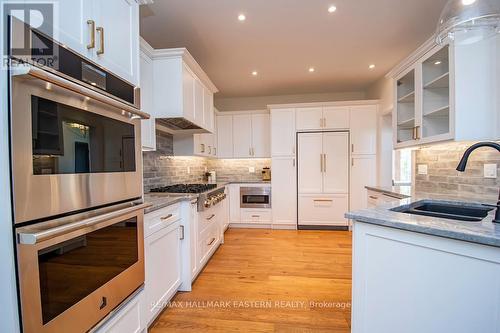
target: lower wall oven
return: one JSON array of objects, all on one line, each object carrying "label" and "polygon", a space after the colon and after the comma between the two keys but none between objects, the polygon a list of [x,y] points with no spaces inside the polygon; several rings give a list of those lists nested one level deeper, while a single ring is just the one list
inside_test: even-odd
[{"label": "lower wall oven", "polygon": [[17,229],[18,247],[18,265],[23,327],[25,333],[62,332],[86,332],[107,315],[134,291],[144,284],[143,210],[148,205],[128,203],[42,223]]}]

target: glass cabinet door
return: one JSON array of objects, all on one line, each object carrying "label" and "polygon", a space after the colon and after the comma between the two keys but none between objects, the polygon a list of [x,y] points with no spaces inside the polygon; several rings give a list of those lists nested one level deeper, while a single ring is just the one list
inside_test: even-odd
[{"label": "glass cabinet door", "polygon": [[445,46],[423,61],[422,66],[422,125],[421,138],[427,138],[450,133],[450,76],[449,53],[449,46]]},{"label": "glass cabinet door", "polygon": [[416,117],[415,90],[415,69],[412,69],[396,81],[397,107],[396,121],[397,127],[397,143],[409,142],[415,140]]}]

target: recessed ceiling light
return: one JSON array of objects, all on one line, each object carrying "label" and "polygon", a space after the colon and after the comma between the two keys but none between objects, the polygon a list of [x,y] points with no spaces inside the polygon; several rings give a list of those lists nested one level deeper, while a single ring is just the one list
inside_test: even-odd
[{"label": "recessed ceiling light", "polygon": [[437,65],[440,65],[442,62],[438,60],[439,61],[437,61],[433,64]]},{"label": "recessed ceiling light", "polygon": [[337,9],[338,8],[334,5],[330,5],[332,6],[329,6],[328,11],[330,13],[334,13]]},{"label": "recessed ceiling light", "polygon": [[315,68],[314,67],[310,67],[308,70],[310,73],[315,72]]},{"label": "recessed ceiling light", "polygon": [[462,0],[462,4],[465,6],[471,5],[472,4],[476,2],[476,0]]},{"label": "recessed ceiling light", "polygon": [[246,20],[246,16],[244,14],[240,14],[238,17],[238,20],[241,21],[245,21]]},{"label": "recessed ceiling light", "polygon": [[252,76],[257,76],[258,74],[258,72],[256,71],[252,71],[251,75],[252,73]]},{"label": "recessed ceiling light", "polygon": [[369,64],[369,69],[374,69],[376,67],[375,64],[371,64],[370,66]]}]

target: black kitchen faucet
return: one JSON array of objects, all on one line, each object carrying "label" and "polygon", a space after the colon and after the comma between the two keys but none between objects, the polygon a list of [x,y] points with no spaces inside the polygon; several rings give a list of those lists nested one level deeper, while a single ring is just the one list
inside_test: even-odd
[{"label": "black kitchen faucet", "polygon": [[[457,171],[464,172],[466,168],[467,163],[471,153],[475,150],[482,147],[490,147],[496,149],[500,152],[500,144],[499,144],[492,142],[481,142],[476,144],[475,144],[468,148],[465,152],[463,156],[456,169]],[[493,222],[498,223],[500,223],[500,190],[498,200],[496,207],[497,207],[495,215]]]}]

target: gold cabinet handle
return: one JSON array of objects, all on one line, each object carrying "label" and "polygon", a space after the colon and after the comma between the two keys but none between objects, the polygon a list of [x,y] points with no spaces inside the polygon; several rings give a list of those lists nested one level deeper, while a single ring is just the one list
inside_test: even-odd
[{"label": "gold cabinet handle", "polygon": [[104,54],[105,50],[104,39],[104,28],[102,27],[97,27],[96,30],[100,35],[100,47],[98,51],[96,52],[99,56],[100,55]]},{"label": "gold cabinet handle", "polygon": [[259,215],[252,215],[252,218],[258,218],[261,216]]},{"label": "gold cabinet handle", "polygon": [[215,146],[213,149],[213,155],[216,156],[217,155],[216,150],[217,152],[217,148]]},{"label": "gold cabinet handle", "polygon": [[174,214],[169,214],[160,218],[162,220],[166,220],[172,217],[173,215]]},{"label": "gold cabinet handle", "polygon": [[378,200],[378,197],[374,196],[369,196],[370,199]]},{"label": "gold cabinet handle", "polygon": [[216,238],[212,238],[211,240],[207,245],[209,246],[213,244]]},{"label": "gold cabinet handle", "polygon": [[200,144],[201,153],[205,153],[205,144]]},{"label": "gold cabinet handle", "polygon": [[320,171],[322,174],[323,170],[323,154],[320,154]]},{"label": "gold cabinet handle", "polygon": [[317,202],[333,202],[333,200],[329,199],[315,199],[312,201]]},{"label": "gold cabinet handle", "polygon": [[419,129],[420,131],[420,126],[416,126],[415,129],[415,138],[416,140],[420,140],[420,136]]},{"label": "gold cabinet handle", "polygon": [[323,154],[323,161],[324,159],[323,165],[324,171],[326,174],[327,170],[327,155],[325,154]]},{"label": "gold cabinet handle", "polygon": [[179,239],[182,240],[186,239],[185,238],[185,232],[184,227],[182,224],[180,227],[180,235]]},{"label": "gold cabinet handle", "polygon": [[89,27],[90,38],[90,42],[87,46],[87,49],[91,49],[95,48],[95,21],[91,20],[87,20],[87,24]]},{"label": "gold cabinet handle", "polygon": [[212,154],[212,150],[211,146],[208,146],[208,150],[210,151],[207,153],[211,155]]}]

